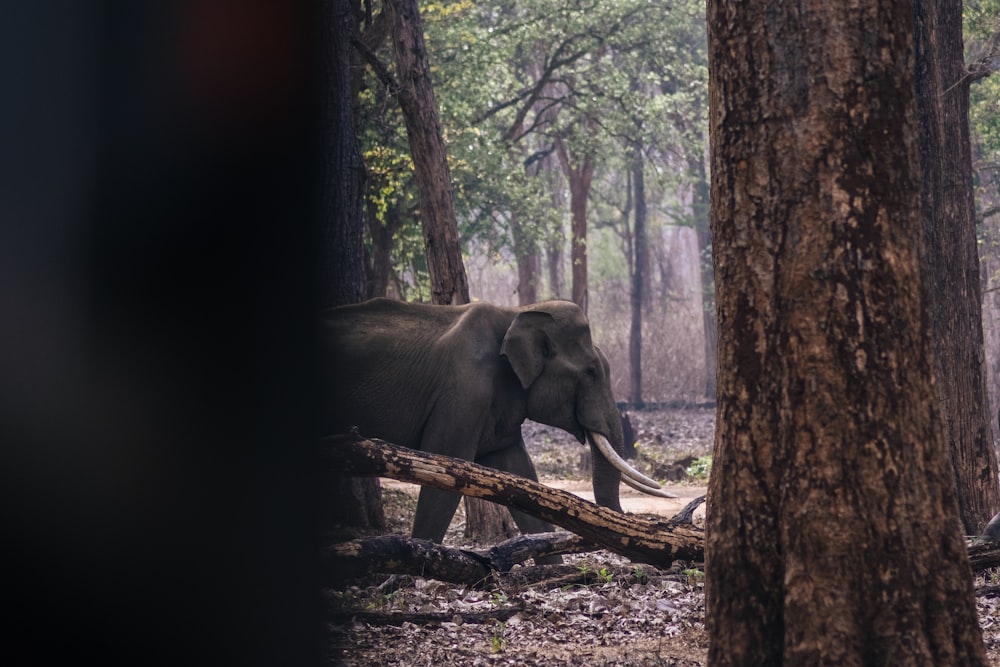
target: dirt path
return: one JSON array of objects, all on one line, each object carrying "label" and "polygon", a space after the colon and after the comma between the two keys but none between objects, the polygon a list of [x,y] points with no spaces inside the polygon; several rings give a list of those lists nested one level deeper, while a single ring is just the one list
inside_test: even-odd
[{"label": "dirt path", "polygon": [[[646,495],[622,484],[620,494],[620,502],[625,513],[654,514],[669,518],[685,507],[690,501],[706,493],[708,487],[691,485],[664,485],[664,490],[677,495],[674,500]],[[567,491],[591,502],[595,502],[590,480],[560,479],[543,479],[542,483],[553,488]],[[387,478],[380,478],[383,489],[401,491],[415,498],[419,493],[420,486]],[[696,510],[694,517],[696,523],[704,516],[704,504]]]},{"label": "dirt path", "polygon": [[[654,514],[668,518],[673,516],[692,500],[706,493],[708,487],[689,485],[664,485],[663,489],[678,496],[675,500],[646,495],[622,484],[620,492],[620,500],[623,510],[627,513]],[[568,491],[591,502],[595,501],[590,480],[542,479],[543,483],[551,487]],[[704,514],[702,505],[695,513],[695,521]]]}]

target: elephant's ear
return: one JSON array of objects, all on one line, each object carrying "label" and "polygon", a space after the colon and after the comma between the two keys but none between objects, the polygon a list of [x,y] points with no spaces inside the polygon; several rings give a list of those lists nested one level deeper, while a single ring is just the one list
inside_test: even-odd
[{"label": "elephant's ear", "polygon": [[500,353],[507,359],[522,385],[527,390],[543,371],[546,361],[553,353],[544,327],[555,320],[549,313],[538,311],[526,311],[518,314],[508,329],[501,346]]}]

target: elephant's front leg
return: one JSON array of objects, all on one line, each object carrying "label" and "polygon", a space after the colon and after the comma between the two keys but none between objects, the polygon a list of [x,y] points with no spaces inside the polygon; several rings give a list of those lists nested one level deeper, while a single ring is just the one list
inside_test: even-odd
[{"label": "elephant's front leg", "polygon": [[415,538],[432,540],[437,543],[442,542],[461,499],[461,494],[425,486],[421,488],[411,535]]}]

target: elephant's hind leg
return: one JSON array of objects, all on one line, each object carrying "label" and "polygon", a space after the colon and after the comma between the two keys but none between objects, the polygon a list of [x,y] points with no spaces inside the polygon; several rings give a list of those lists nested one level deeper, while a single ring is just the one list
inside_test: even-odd
[{"label": "elephant's hind leg", "polygon": [[442,541],[454,515],[461,497],[458,493],[427,487],[423,487],[420,492],[412,532],[412,537],[422,539],[428,539],[438,543]]},{"label": "elephant's hind leg", "polygon": [[[538,482],[537,474],[522,442],[484,456],[478,459],[477,463],[522,476]],[[553,530],[552,524],[535,516],[511,509],[511,514],[520,531],[525,534],[549,532]],[[550,556],[535,559],[535,564],[559,564],[563,562],[561,556]]]}]

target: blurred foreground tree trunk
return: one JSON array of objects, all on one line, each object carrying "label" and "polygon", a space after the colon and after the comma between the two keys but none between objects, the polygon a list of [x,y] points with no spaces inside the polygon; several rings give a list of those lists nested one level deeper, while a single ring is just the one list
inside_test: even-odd
[{"label": "blurred foreground tree trunk", "polygon": [[[321,235],[320,287],[319,296],[323,308],[360,302],[366,297],[363,238],[364,223],[362,214],[365,172],[354,128],[350,82],[351,36],[355,28],[355,19],[350,0],[324,0],[322,19],[329,28],[329,39],[325,40],[323,100],[326,172],[323,183],[325,210]],[[385,521],[378,479],[341,476],[324,485],[323,527],[337,526],[385,530]],[[324,378],[335,383],[336,378]]]},{"label": "blurred foreground tree trunk", "polygon": [[706,547],[706,606],[710,665],[986,665],[948,450],[941,429],[921,272],[920,192],[911,3],[897,0],[849,4],[776,5],[763,0],[738,4],[710,1],[708,12],[710,62],[712,217],[720,343],[717,423]]},{"label": "blurred foreground tree trunk", "polygon": [[1000,490],[984,370],[985,362],[979,260],[976,231],[969,118],[969,84],[962,40],[962,0],[926,0],[914,4],[920,159],[922,179],[922,213],[927,301],[936,367],[937,389],[944,431],[954,465],[961,518],[967,535],[977,535],[1000,508]]},{"label": "blurred foreground tree trunk", "polygon": [[398,99],[405,120],[420,200],[420,211],[433,303],[457,305],[470,302],[469,289],[461,251],[446,151],[441,131],[417,0],[387,0],[384,5],[397,65]]}]

